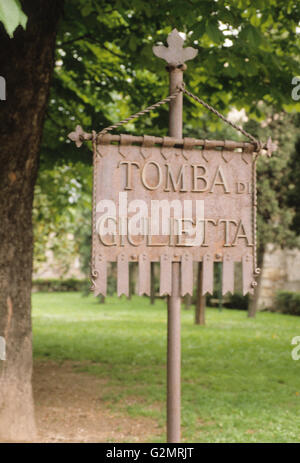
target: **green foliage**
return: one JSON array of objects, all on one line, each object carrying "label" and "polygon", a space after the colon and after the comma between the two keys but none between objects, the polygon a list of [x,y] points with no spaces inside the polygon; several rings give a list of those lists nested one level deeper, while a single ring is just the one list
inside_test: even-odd
[{"label": "green foliage", "polygon": [[[300,194],[300,184],[299,180],[300,176],[300,137],[299,137],[290,159],[288,168],[289,172],[289,184],[288,189],[287,198],[289,205],[293,208],[294,212],[293,221],[292,219],[291,229],[295,231],[298,236],[300,235],[300,200],[299,202]],[[299,130],[300,123],[300,118],[298,115],[298,124],[296,128]]]},{"label": "green foliage", "polygon": [[[258,313],[256,319],[247,319],[243,311],[206,309],[207,326],[202,327],[193,324],[194,312],[182,310],[182,442],[271,442],[299,442],[299,431],[296,425],[300,415],[299,386],[299,362],[291,359],[291,343],[298,320],[293,316],[266,312]],[[131,416],[139,420],[143,415],[152,418],[158,427],[154,435],[144,434],[144,442],[165,442],[166,367],[167,317],[165,301],[158,299],[153,307],[148,299],[135,296],[130,300],[107,297],[105,304],[99,304],[97,298],[91,297],[84,298],[78,293],[33,294],[33,337],[35,358],[60,362],[72,360],[76,371],[97,376],[103,378],[100,394],[102,405],[121,417],[120,422]]]},{"label": "green foliage", "polygon": [[114,263],[112,263],[112,268],[107,277],[107,294],[110,296],[112,296],[116,294],[117,292],[117,284],[116,271],[116,267]]},{"label": "green foliage", "polygon": [[257,224],[258,228],[258,248],[262,253],[267,243],[273,243],[281,247],[289,247],[300,246],[295,236],[300,235],[300,228],[295,227],[294,220],[295,213],[297,207],[299,209],[297,194],[298,179],[296,174],[299,169],[299,156],[295,156],[295,147],[299,134],[299,124],[300,120],[297,114],[288,114],[284,112],[277,113],[271,108],[268,109],[264,107],[262,109],[266,116],[265,120],[262,125],[252,120],[246,124],[246,129],[254,134],[261,139],[271,136],[273,140],[277,142],[277,149],[269,159],[265,156],[259,156],[257,163],[258,214]]},{"label": "green foliage", "polygon": [[[101,129],[158,100],[167,93],[168,85],[164,62],[153,55],[152,46],[166,39],[168,33],[175,27],[186,34],[186,45],[199,49],[198,57],[188,63],[185,79],[190,89],[226,114],[233,107],[245,109],[251,118],[246,129],[263,140],[270,134],[280,147],[270,160],[260,156],[258,163],[258,242],[261,255],[267,241],[284,247],[298,245],[295,236],[299,231],[297,215],[299,188],[295,175],[295,166],[299,164],[299,155],[292,158],[299,128],[295,115],[286,115],[282,109],[296,111],[300,104],[291,101],[291,76],[299,74],[299,36],[296,31],[300,18],[300,12],[294,0],[262,2],[249,0],[229,3],[223,0],[217,2],[188,0],[189,9],[185,0],[170,0],[155,8],[143,0],[132,3],[124,0],[110,2],[86,0],[71,0],[65,3],[65,11],[58,32],[54,75],[44,132],[41,160],[41,168],[47,171],[44,176],[45,193],[47,176],[58,165],[63,166],[69,163],[91,163],[91,144],[85,143],[79,150],[66,137],[78,122],[88,131]],[[242,139],[240,135],[186,96],[184,102],[184,135],[189,137]],[[83,269],[88,272],[90,255],[90,203],[85,206],[66,223],[66,207],[54,207],[54,216],[59,218],[59,226],[75,232],[75,241],[51,244],[57,251],[71,249],[74,253],[79,242]],[[166,136],[168,124],[168,107],[165,106],[125,126],[121,130],[137,134],[144,133]],[[43,259],[45,243],[39,237],[35,252]],[[38,216],[40,231],[36,236],[47,237],[51,228],[46,230]],[[79,183],[85,182],[83,171],[78,170]],[[74,228],[71,222],[81,224]],[[66,236],[62,233],[55,232],[57,236]],[[72,180],[69,175],[66,185]]]},{"label": "green foliage", "polygon": [[27,17],[22,10],[19,0],[2,0],[0,4],[0,22],[2,22],[6,31],[11,38],[13,37],[13,34],[16,28],[20,25],[25,29],[27,22]]},{"label": "green foliage", "polygon": [[[229,309],[244,310],[248,310],[249,298],[248,294],[244,296],[240,292],[236,292],[222,297],[222,306]],[[219,292],[215,290],[212,295],[208,294],[206,297],[206,305],[209,307],[217,307],[219,304]]]},{"label": "green foliage", "polygon": [[39,264],[46,261],[49,250],[53,253],[57,265],[66,273],[77,255],[81,255],[82,266],[88,275],[87,254],[90,254],[90,246],[87,250],[87,240],[90,233],[91,219],[91,206],[92,174],[90,166],[77,162],[78,163],[40,170],[35,190],[33,213],[35,242],[34,253],[34,263],[35,271],[39,266]]},{"label": "green foliage", "polygon": [[232,309],[243,310],[248,310],[249,298],[249,294],[245,295],[245,296],[240,293],[236,292],[238,293],[230,294],[225,306]]},{"label": "green foliage", "polygon": [[[263,2],[248,0],[236,2],[219,1],[173,0],[163,2],[156,8],[144,0],[132,2],[117,0],[108,3],[103,0],[69,0],[65,5],[65,11],[58,33],[54,79],[45,128],[42,159],[43,163],[74,159],[90,159],[86,145],[78,150],[66,140],[66,135],[78,122],[88,131],[101,129],[158,100],[168,92],[168,79],[164,62],[153,55],[152,46],[166,39],[168,33],[175,27],[186,34],[186,46],[193,46],[199,50],[198,57],[188,63],[185,79],[190,89],[225,113],[233,106],[245,109],[250,115],[261,116],[257,108],[259,100],[273,105],[277,111],[290,102],[291,77],[299,73],[299,37],[296,32],[300,17],[300,12],[294,0]],[[217,118],[185,97],[184,116],[185,135],[204,137],[223,126]],[[122,128],[133,133],[167,134],[168,107],[166,106]]]},{"label": "green foliage", "polygon": [[276,294],[274,309],[275,311],[287,314],[294,315],[300,315],[300,292],[280,291]]},{"label": "green foliage", "polygon": [[81,279],[70,278],[68,279],[36,279],[32,281],[33,287],[34,292],[46,292],[48,293],[53,292],[57,292],[84,291],[89,284],[89,280]]}]

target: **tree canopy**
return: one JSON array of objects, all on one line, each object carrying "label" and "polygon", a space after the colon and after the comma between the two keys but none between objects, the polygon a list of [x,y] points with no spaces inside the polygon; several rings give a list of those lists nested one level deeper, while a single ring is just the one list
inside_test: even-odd
[{"label": "tree canopy", "polygon": [[[44,134],[43,152],[43,162],[73,158],[90,159],[87,148],[83,148],[78,152],[66,140],[66,135],[79,122],[87,131],[98,130],[160,99],[168,93],[168,77],[164,67],[164,62],[153,55],[152,46],[165,40],[169,32],[175,27],[186,35],[186,46],[191,45],[199,50],[197,58],[189,62],[185,77],[188,86],[199,96],[225,113],[233,106],[239,109],[244,108],[249,115],[262,120],[265,116],[257,102],[262,102],[273,107],[274,111],[297,109],[297,104],[291,98],[291,80],[299,71],[299,35],[297,31],[300,19],[299,5],[296,1],[260,0],[217,1],[203,0],[172,0],[160,3],[158,9],[144,0],[135,1],[119,0],[108,3],[102,0],[70,0],[65,3],[65,13],[61,21],[57,41],[55,71]],[[184,116],[184,125],[190,136],[201,136],[220,127],[220,121],[185,97]],[[167,106],[131,124],[121,129],[133,132],[167,133]]]},{"label": "tree canopy", "polygon": [[[279,149],[271,160],[263,158],[258,163],[259,196],[258,227],[261,250],[268,241],[289,246],[295,243],[295,234],[300,232],[293,226],[295,203],[290,187],[290,178],[295,164],[290,161],[297,138],[297,126],[294,116],[285,115],[285,111],[296,111],[300,105],[291,99],[292,79],[299,69],[299,37],[297,33],[300,19],[299,7],[295,1],[196,1],[172,0],[161,4],[159,8],[154,8],[142,0],[133,3],[123,0],[108,3],[101,1],[70,1],[65,3],[65,13],[61,22],[57,40],[55,72],[47,114],[42,151],[42,164],[49,172],[54,163],[63,163],[71,161],[91,162],[91,156],[87,145],[78,150],[65,138],[78,122],[88,131],[99,130],[160,99],[168,93],[168,78],[163,62],[153,55],[152,46],[165,40],[169,32],[175,27],[186,35],[185,45],[199,49],[198,58],[188,63],[185,79],[190,89],[226,114],[232,107],[245,109],[250,119],[248,123],[249,130],[264,140],[268,134],[278,141]],[[239,139],[241,135],[186,97],[184,103],[184,120],[185,132],[188,136]],[[122,127],[122,131],[134,133],[167,134],[168,107],[163,105],[159,110]],[[53,196],[50,203],[55,216],[58,210]],[[279,181],[280,173],[285,169],[287,175]]]}]

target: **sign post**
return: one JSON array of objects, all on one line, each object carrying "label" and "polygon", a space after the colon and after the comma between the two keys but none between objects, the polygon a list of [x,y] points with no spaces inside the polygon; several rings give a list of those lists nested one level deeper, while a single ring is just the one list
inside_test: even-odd
[{"label": "sign post", "polygon": [[[181,307],[180,284],[180,262],[172,262],[172,287],[171,294],[168,298],[167,352],[167,443],[173,443],[180,442],[181,402]],[[183,40],[175,29],[168,37],[168,48],[161,46],[153,47],[153,51],[156,56],[166,60],[169,74],[169,91],[170,95],[183,85],[183,73],[186,68],[184,62],[196,56],[197,50],[191,48],[183,49]],[[176,99],[170,102],[169,119],[169,135],[180,140],[182,136],[183,95],[181,92]]]},{"label": "sign post", "polygon": [[[139,295],[151,294],[151,263],[160,262],[160,295],[168,296],[167,376],[167,443],[180,443],[181,371],[181,297],[193,293],[193,262],[202,263],[199,283],[199,295],[213,292],[213,262],[222,263],[222,295],[234,291],[234,262],[242,262],[243,294],[252,293],[256,285],[255,278],[260,271],[256,267],[256,158],[263,148],[270,157],[274,148],[270,138],[266,144],[262,144],[246,131],[229,121],[221,114],[185,88],[183,82],[183,73],[186,68],[185,61],[193,59],[198,51],[190,47],[183,48],[184,41],[176,29],[167,37],[168,46],[153,46],[154,54],[166,61],[169,74],[170,95],[159,102],[99,132],[87,133],[79,126],[68,136],[79,148],[84,141],[91,140],[93,148],[93,206],[91,271],[94,295],[106,295],[107,283],[107,262],[117,262],[117,295],[129,294],[129,264],[137,261],[139,270]],[[222,140],[203,140],[182,137],[183,92],[250,139],[251,143]],[[111,130],[147,113],[169,101],[169,137],[118,135],[108,134]]]},{"label": "sign post", "polygon": [[[180,263],[172,262],[172,291],[168,299],[167,352],[167,443],[173,443],[180,442],[181,393],[181,308],[180,285]],[[170,102],[169,123],[169,136],[176,138],[182,138],[182,116],[183,96],[181,92],[176,99]],[[170,94],[172,94],[183,81],[183,62],[180,67],[169,67],[170,83]]]}]

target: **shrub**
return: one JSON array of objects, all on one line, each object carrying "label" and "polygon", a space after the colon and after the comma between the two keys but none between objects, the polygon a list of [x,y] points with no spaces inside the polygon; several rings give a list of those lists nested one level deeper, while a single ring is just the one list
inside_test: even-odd
[{"label": "shrub", "polygon": [[244,310],[248,310],[249,298],[249,294],[243,295],[241,293],[237,292],[238,293],[230,294],[230,295],[228,299],[224,305],[225,306],[232,309]]},{"label": "shrub", "polygon": [[276,294],[274,306],[274,311],[293,315],[300,315],[300,293],[298,292],[284,291],[280,291],[276,293]]},{"label": "shrub", "polygon": [[35,292],[39,291],[40,292],[57,292],[78,291],[85,291],[88,286],[90,287],[90,283],[88,279],[82,279],[70,278],[68,279],[41,279],[33,280],[33,291]]},{"label": "shrub", "polygon": [[[222,307],[232,309],[244,310],[248,310],[249,299],[249,295],[248,294],[244,296],[241,293],[237,292],[236,293],[228,295],[223,296],[222,299]],[[207,295],[206,300],[206,305],[209,307],[218,307],[219,303],[219,295],[217,291],[213,291],[213,295]]]}]

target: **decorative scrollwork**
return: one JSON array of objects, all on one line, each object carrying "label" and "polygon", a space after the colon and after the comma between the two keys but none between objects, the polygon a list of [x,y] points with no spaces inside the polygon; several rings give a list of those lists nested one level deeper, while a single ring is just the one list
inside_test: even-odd
[{"label": "decorative scrollwork", "polygon": [[91,278],[92,284],[90,290],[93,291],[96,289],[96,280],[97,280],[99,276],[99,272],[95,269],[92,269],[91,272]]}]

